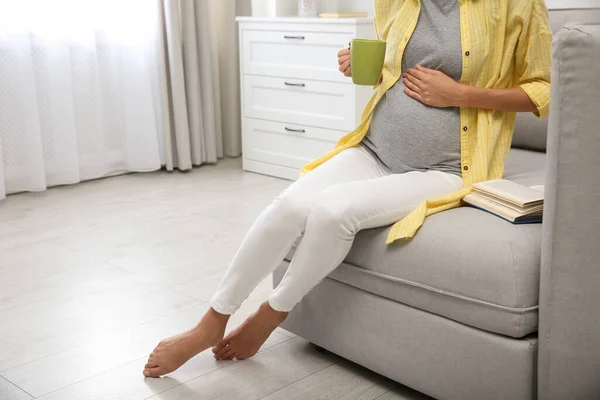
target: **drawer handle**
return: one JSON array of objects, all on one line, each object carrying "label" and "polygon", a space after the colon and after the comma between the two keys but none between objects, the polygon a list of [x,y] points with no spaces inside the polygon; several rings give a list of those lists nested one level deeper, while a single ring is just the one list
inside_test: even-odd
[{"label": "drawer handle", "polygon": [[286,127],[285,126],[285,130],[289,132],[301,133],[305,133],[306,131],[303,129],[294,129]]},{"label": "drawer handle", "polygon": [[294,36],[284,35],[285,40],[286,39],[301,40],[305,40],[305,36]]},{"label": "drawer handle", "polygon": [[284,82],[284,84],[288,86],[300,87],[304,87],[307,86],[303,83],[294,83]]}]

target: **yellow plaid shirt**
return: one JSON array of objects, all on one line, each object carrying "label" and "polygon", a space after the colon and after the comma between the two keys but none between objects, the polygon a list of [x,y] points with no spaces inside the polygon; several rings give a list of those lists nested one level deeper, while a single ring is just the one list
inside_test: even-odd
[{"label": "yellow plaid shirt", "polygon": [[[461,83],[482,88],[501,88],[522,87],[537,107],[537,118],[545,118],[549,111],[552,32],[549,23],[547,9],[543,0],[458,0],[460,8],[460,21],[463,67]],[[510,149],[516,113],[472,108],[460,108],[460,122],[461,164],[464,189],[425,201],[390,230],[386,243],[413,236],[429,215],[460,206],[461,200],[470,190],[471,184],[486,180],[501,178],[504,170],[504,161]],[[381,83],[374,88],[374,92],[363,112],[359,126],[353,131],[341,138],[333,150],[303,167],[301,174],[305,174],[344,150],[359,145],[367,133],[375,108],[384,95],[397,81],[401,75],[401,63],[405,47],[415,29],[420,11],[420,0],[375,0],[375,27],[378,39],[387,41],[387,48]]]}]

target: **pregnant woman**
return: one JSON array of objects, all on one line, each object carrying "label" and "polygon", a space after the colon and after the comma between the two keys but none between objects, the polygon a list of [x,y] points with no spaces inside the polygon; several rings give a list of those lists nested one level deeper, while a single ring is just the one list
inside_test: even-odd
[{"label": "pregnant woman", "polygon": [[[303,168],[304,176],[279,195],[262,213],[252,226],[211,301],[211,306],[196,327],[179,335],[163,340],[152,352],[143,372],[145,376],[156,377],[172,372],[198,353],[211,348],[216,359],[243,359],[253,356],[273,331],[304,296],[344,260],[358,231],[393,224],[387,242],[412,237],[427,215],[457,206],[474,182],[502,177],[505,158],[509,150],[516,112],[532,112],[541,119],[547,115],[549,106],[551,35],[544,0],[375,0],[375,25],[378,38],[387,42],[387,52],[381,80],[364,112],[360,126],[341,139],[334,150]],[[255,313],[227,336],[223,337],[228,320],[259,282],[276,269],[298,238],[302,238],[294,257],[282,281]],[[339,52],[340,71],[351,77],[349,50]]]}]

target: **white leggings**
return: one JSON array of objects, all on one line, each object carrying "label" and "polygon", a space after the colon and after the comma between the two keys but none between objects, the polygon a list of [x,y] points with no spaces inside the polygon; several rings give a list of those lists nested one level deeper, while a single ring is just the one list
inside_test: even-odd
[{"label": "white leggings", "polygon": [[299,237],[303,237],[282,281],[269,297],[269,304],[277,311],[288,312],[314,287],[341,263],[347,255],[358,231],[388,225],[400,220],[424,200],[463,188],[462,179],[456,175],[435,171],[392,174],[374,157],[362,147],[355,147],[342,152],[295,182],[278,196],[259,216],[249,231],[211,301],[211,305],[218,313],[233,314],[259,283],[276,269]]}]

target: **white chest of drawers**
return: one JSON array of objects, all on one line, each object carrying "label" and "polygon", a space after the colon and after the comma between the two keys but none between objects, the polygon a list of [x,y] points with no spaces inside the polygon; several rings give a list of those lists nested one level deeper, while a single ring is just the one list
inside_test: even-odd
[{"label": "white chest of drawers", "polygon": [[243,170],[296,180],[303,165],[332,149],[336,141],[357,126],[364,107],[368,101],[372,92],[371,87],[353,85],[351,79],[343,76],[338,69],[337,52],[348,45],[352,38],[375,38],[372,19],[265,18],[239,17],[243,152]]}]

